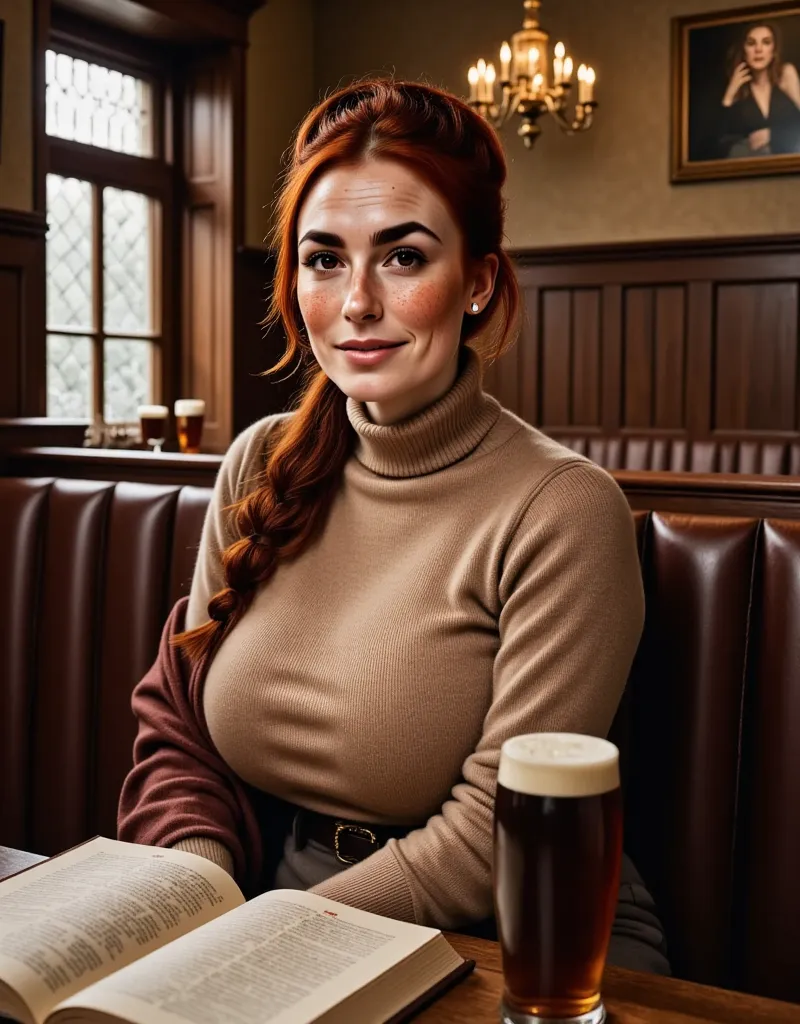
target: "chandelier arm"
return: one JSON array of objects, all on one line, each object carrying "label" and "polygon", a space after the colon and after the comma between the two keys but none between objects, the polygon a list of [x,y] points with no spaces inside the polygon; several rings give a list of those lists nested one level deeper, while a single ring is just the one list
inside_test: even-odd
[{"label": "chandelier arm", "polygon": [[545,93],[544,100],[548,111],[554,118],[561,129],[569,135],[589,128],[592,122],[591,109],[587,109],[589,105],[576,105],[574,119],[570,120],[564,115],[563,110],[555,101],[551,94]]}]

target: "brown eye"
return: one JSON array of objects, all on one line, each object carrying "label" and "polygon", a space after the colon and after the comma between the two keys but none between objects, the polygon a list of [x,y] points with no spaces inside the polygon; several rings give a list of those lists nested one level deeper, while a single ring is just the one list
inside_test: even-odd
[{"label": "brown eye", "polygon": [[313,269],[327,271],[335,269],[338,263],[338,259],[333,253],[327,252],[313,254],[303,261],[303,265]]},{"label": "brown eye", "polygon": [[422,254],[416,250],[407,248],[396,250],[389,258],[390,261],[397,261],[396,265],[403,269],[412,269],[427,262],[426,258]]}]

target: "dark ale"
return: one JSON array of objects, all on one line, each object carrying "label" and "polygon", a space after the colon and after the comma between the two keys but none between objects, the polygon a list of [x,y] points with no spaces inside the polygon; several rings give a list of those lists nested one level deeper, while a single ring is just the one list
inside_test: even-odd
[{"label": "dark ale", "polygon": [[168,410],[166,406],[154,405],[145,405],[138,407],[138,412],[142,442],[152,447],[154,451],[160,451],[166,436]]},{"label": "dark ale", "polygon": [[199,454],[200,446],[203,428],[205,409],[205,402],[200,399],[180,399],[175,401],[174,410],[180,451],[185,454]]},{"label": "dark ale", "polygon": [[512,739],[503,746],[497,787],[494,826],[494,897],[505,984],[503,1004],[504,1021],[519,1024],[545,1019],[595,1024],[605,1019],[600,986],[617,901],[622,844],[622,812],[617,749],[605,740],[570,734],[533,734]]}]

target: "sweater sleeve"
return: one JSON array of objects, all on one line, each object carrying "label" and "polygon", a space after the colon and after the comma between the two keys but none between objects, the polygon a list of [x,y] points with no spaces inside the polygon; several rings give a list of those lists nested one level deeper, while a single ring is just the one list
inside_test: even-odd
[{"label": "sweater sleeve", "polygon": [[479,742],[462,766],[461,776],[442,808],[425,826],[387,844],[371,856],[318,885],[311,890],[342,902],[388,916],[451,929],[490,916],[493,908],[491,880],[494,799],[501,744],[510,736],[535,731],[565,731],[606,736],[627,680],[643,625],[643,589],[632,517],[625,498],[609,475],[593,464],[581,461],[562,464],[540,485],[521,516],[498,570],[500,609],[498,624],[499,646],[494,662],[492,697]]},{"label": "sweater sleeve", "polygon": [[186,616],[186,629],[192,629],[208,620],[208,602],[225,585],[222,564],[222,552],[238,538],[229,506],[257,486],[259,475],[265,464],[266,441],[274,427],[286,418],[286,414],[277,414],[258,421],[237,436],[223,458],[205,517],[192,582]]}]

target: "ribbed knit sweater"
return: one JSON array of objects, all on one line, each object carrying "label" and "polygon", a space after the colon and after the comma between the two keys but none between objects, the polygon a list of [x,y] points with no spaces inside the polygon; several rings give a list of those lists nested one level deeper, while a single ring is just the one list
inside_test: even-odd
[{"label": "ribbed knit sweater", "polygon": [[[482,391],[480,361],[470,349],[454,387],[431,407],[396,425],[375,425],[362,404],[348,398],[346,412],[357,438],[321,538],[259,588],[247,612],[223,641],[208,670],[202,701],[211,737],[223,758],[249,784],[311,810],[366,822],[420,826],[314,888],[330,898],[387,916],[446,928],[490,916],[493,806],[500,747],[505,738],[530,731],[568,731],[606,735],[624,687],[643,624],[643,594],[632,518],[625,498],[607,472],[544,436]],[[187,628],[207,620],[208,599],[223,585],[219,553],[236,538],[226,506],[256,486],[270,432],[283,417],[267,417],[237,436],[222,463],[204,526],[187,613]],[[231,868],[229,851],[209,839],[179,843]]]}]

